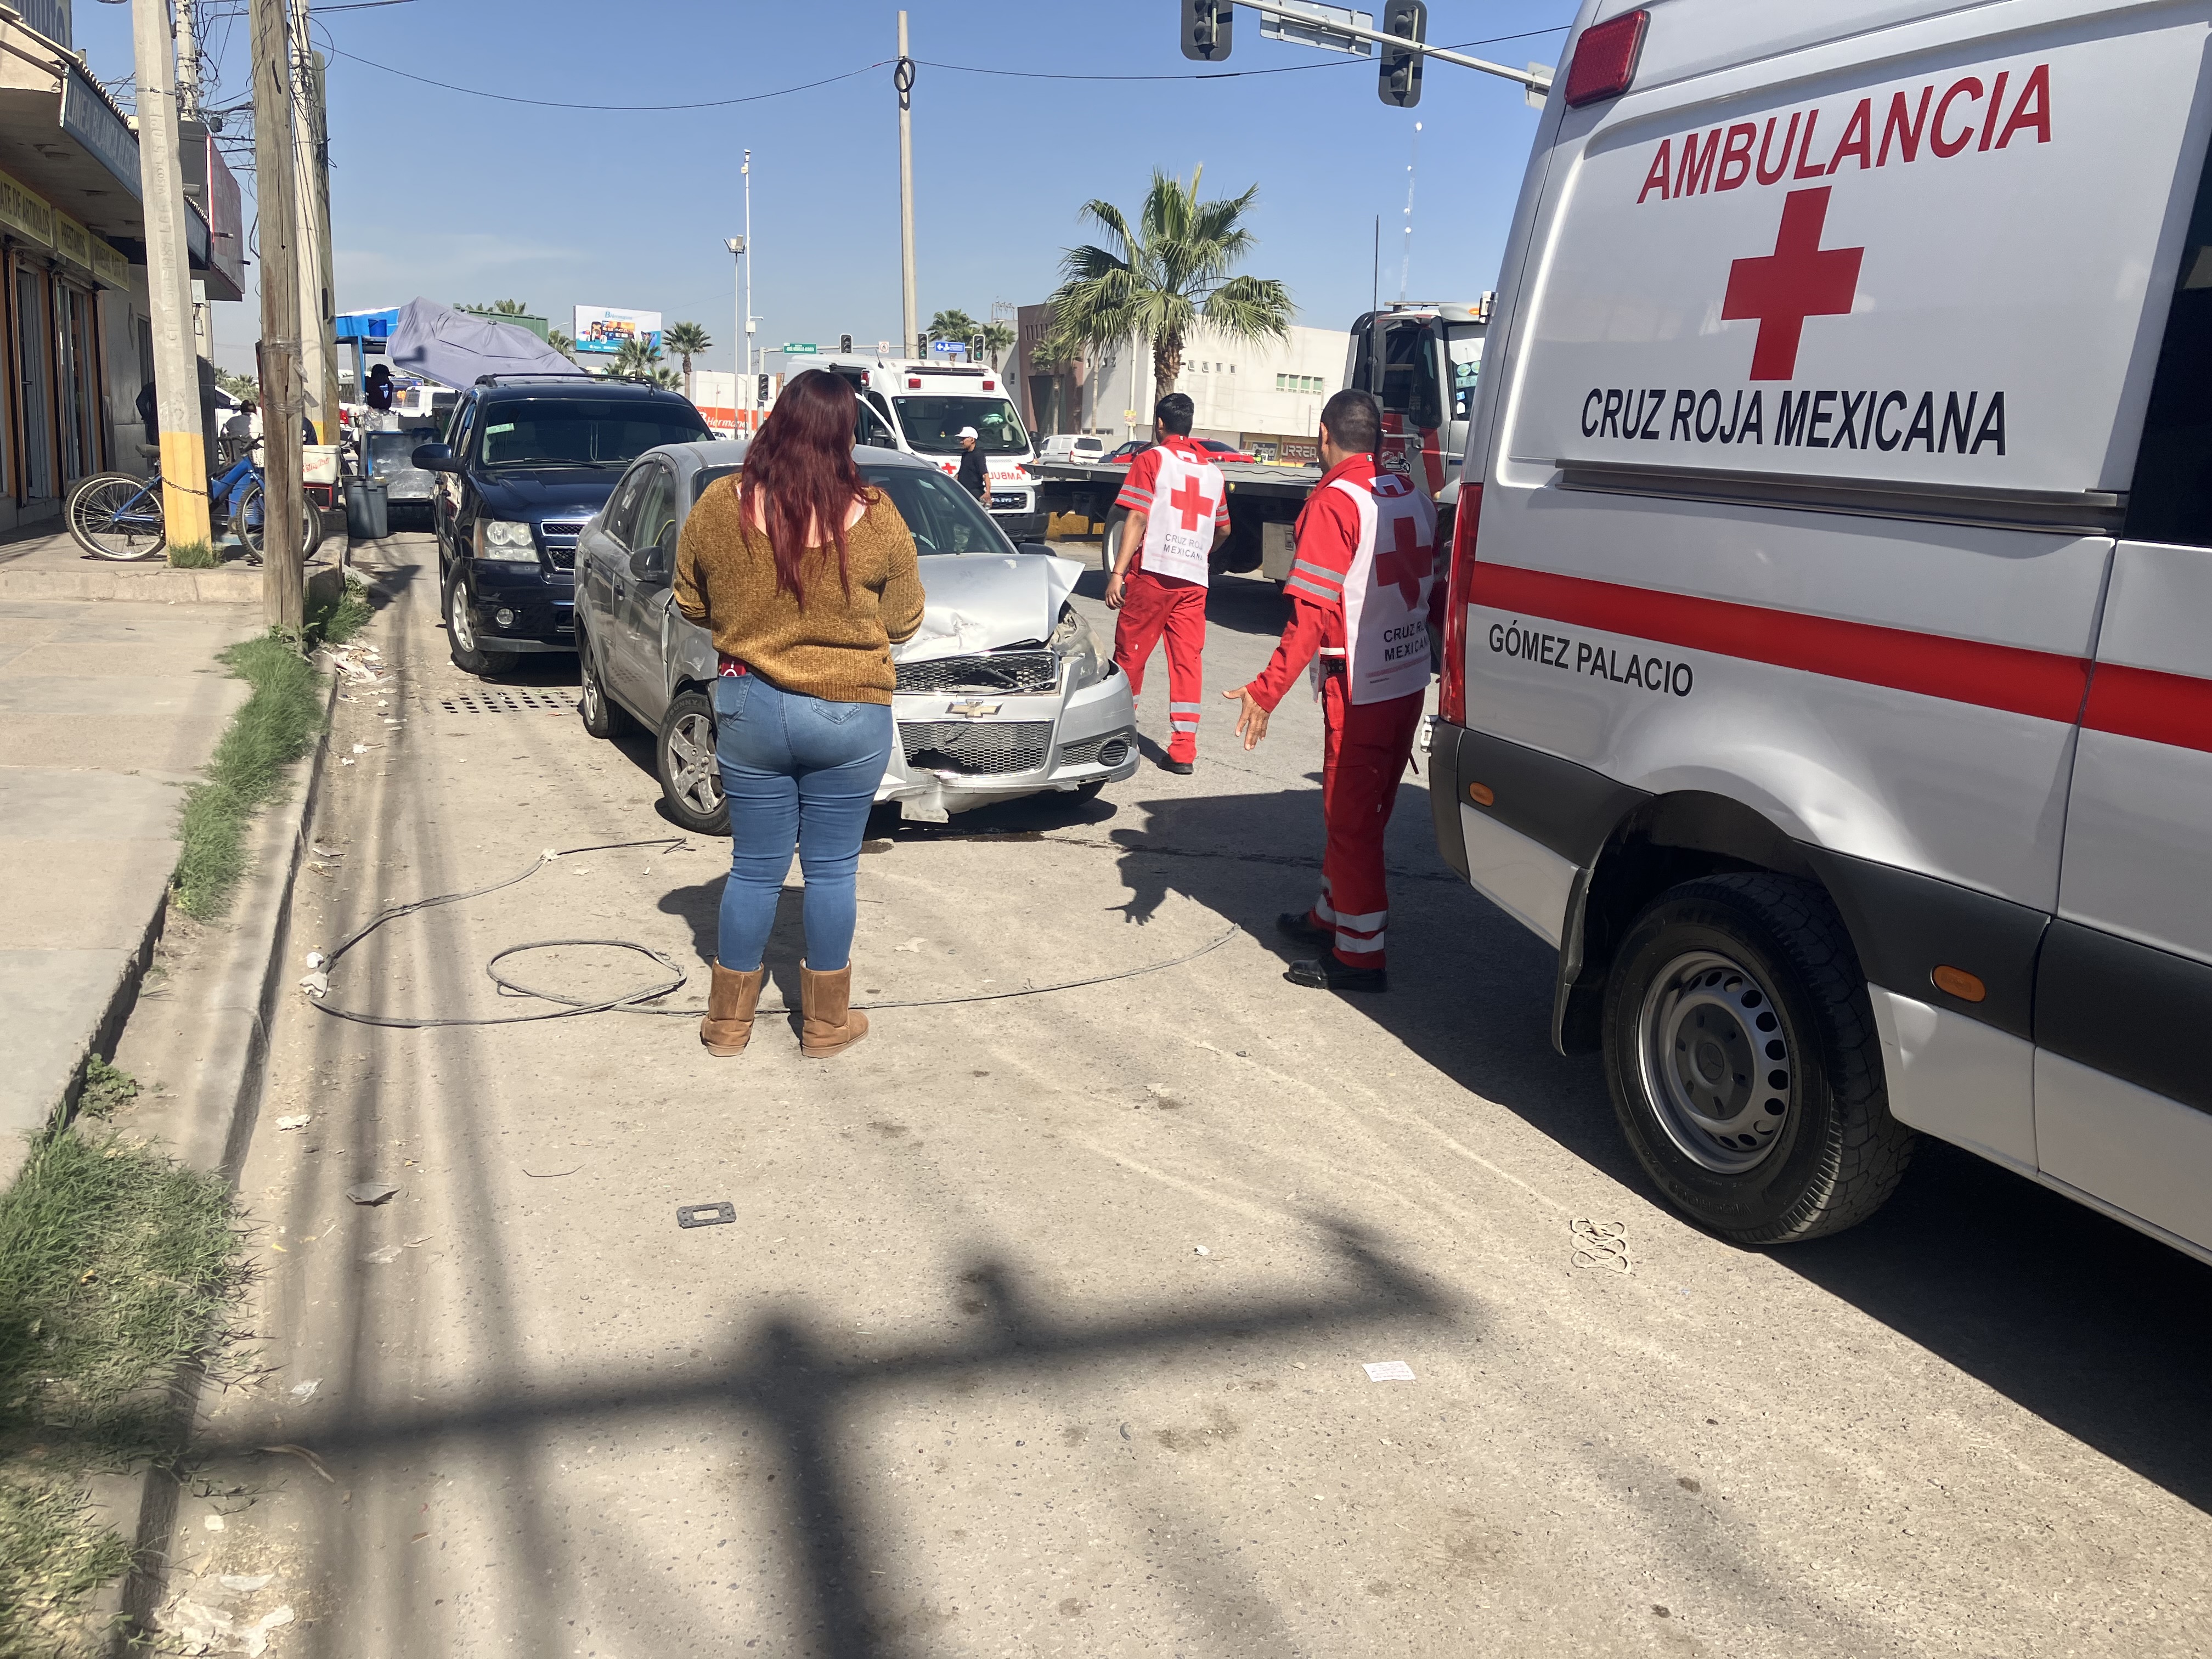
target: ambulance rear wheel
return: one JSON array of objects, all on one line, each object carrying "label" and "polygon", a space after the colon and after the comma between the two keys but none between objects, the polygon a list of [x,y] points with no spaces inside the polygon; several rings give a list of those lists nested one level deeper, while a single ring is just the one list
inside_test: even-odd
[{"label": "ambulance rear wheel", "polygon": [[1110,508],[1103,523],[1101,538],[1102,569],[1110,576],[1118,560],[1128,511],[1117,506]]},{"label": "ambulance rear wheel", "polygon": [[1847,934],[1824,893],[1808,881],[1763,873],[1726,873],[1671,888],[1642,914],[1620,949],[1607,985],[1604,1015],[1606,1072],[1615,1112],[1638,1159],[1671,1203],[1700,1224],[1737,1244],[1759,1245],[1812,1238],[1856,1224],[1885,1202],[1905,1170],[1914,1138],[1887,1110],[1879,1043],[1863,975]]}]

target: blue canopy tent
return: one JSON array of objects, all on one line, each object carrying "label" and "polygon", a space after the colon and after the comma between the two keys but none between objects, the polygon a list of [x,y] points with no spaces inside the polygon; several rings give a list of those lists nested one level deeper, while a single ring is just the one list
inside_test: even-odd
[{"label": "blue canopy tent", "polygon": [[400,313],[398,307],[339,314],[335,319],[335,339],[339,345],[353,345],[356,358],[354,383],[359,398],[367,384],[366,356],[372,349],[380,355],[388,349],[386,344],[392,328]]}]

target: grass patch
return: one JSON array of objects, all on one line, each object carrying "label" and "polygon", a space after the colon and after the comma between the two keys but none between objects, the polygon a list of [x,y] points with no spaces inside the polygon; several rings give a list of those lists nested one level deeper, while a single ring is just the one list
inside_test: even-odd
[{"label": "grass patch", "polygon": [[186,914],[203,920],[222,913],[245,871],[245,830],[252,813],[276,796],[287,768],[309,748],[322,726],[324,709],[314,668],[289,641],[274,633],[231,647],[221,657],[233,674],[251,683],[252,694],[234,718],[206,770],[207,781],[191,787],[185,798],[180,827],[182,851],[175,878],[176,900]]},{"label": "grass patch", "polygon": [[127,1543],[87,1512],[83,1478],[88,1471],[124,1469],[176,1454],[170,1389],[179,1367],[225,1336],[246,1271],[231,1193],[219,1177],[191,1170],[143,1145],[63,1129],[39,1139],[14,1185],[0,1196],[0,1655],[70,1654],[97,1638],[77,1617],[87,1598],[131,1564]]},{"label": "grass patch", "polygon": [[210,569],[219,568],[223,562],[217,550],[204,539],[171,544],[167,550],[167,562],[173,568],[193,569]]},{"label": "grass patch", "polygon": [[311,604],[305,619],[305,635],[312,644],[342,644],[354,638],[373,617],[366,580],[348,571],[341,592],[336,599]]}]

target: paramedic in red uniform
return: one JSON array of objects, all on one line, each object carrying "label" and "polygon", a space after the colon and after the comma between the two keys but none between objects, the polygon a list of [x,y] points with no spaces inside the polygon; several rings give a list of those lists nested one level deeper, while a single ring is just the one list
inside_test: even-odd
[{"label": "paramedic in red uniform", "polygon": [[1226,483],[1218,465],[1188,437],[1195,410],[1188,395],[1171,392],[1156,404],[1156,447],[1137,455],[1115,504],[1127,510],[1117,562],[1106,584],[1105,604],[1119,612],[1113,658],[1129,681],[1133,696],[1141,695],[1146,665],[1164,632],[1169,670],[1170,739],[1164,769],[1184,775],[1194,772],[1203,690],[1202,666],[1210,555],[1229,532]]},{"label": "paramedic in red uniform", "polygon": [[1331,397],[1322,414],[1319,444],[1325,472],[1297,520],[1294,562],[1285,587],[1293,611],[1269,664],[1254,681],[1221,694],[1243,702],[1237,729],[1249,750],[1265,735],[1269,718],[1309,660],[1313,663],[1326,722],[1322,794],[1327,840],[1319,894],[1310,911],[1279,916],[1279,929],[1298,942],[1322,947],[1318,959],[1293,962],[1285,976],[1295,984],[1343,991],[1385,991],[1388,897],[1384,877],[1384,836],[1422,715],[1431,672],[1430,628],[1441,626],[1444,586],[1435,578],[1437,511],[1426,495],[1401,475],[1376,467],[1379,417],[1370,393],[1347,389]]}]

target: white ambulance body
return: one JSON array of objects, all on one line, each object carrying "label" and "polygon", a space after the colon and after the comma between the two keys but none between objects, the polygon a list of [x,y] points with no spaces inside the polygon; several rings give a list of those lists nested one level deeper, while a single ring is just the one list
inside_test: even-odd
[{"label": "white ambulance body", "polygon": [[1451,621],[1432,777],[1443,849],[1479,890],[1559,948],[1553,1038],[1563,1051],[1602,1048],[1616,1110],[1642,1164],[1674,1204],[1717,1232],[1747,1243],[1816,1236],[1870,1213],[1900,1177],[1916,1129],[1954,1142],[2212,1261],[2212,186],[2207,183],[2212,2],[1586,0],[1523,183],[1487,339],[1453,540]]},{"label": "white ambulance body", "polygon": [[949,474],[957,474],[962,451],[956,434],[965,426],[977,429],[991,486],[988,511],[994,521],[1016,544],[1042,540],[1049,516],[1038,510],[1034,477],[1028,469],[1036,458],[1035,447],[1000,373],[983,364],[942,363],[857,354],[826,356],[803,367],[824,368],[848,380],[861,399],[859,443],[912,453]]}]

